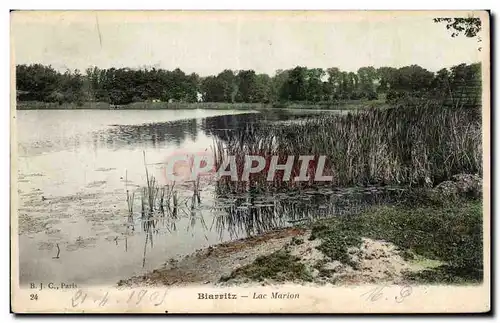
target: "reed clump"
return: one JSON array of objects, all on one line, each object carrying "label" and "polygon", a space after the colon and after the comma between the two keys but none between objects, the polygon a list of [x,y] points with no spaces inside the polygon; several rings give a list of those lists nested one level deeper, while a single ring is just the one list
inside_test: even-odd
[{"label": "reed clump", "polygon": [[[323,175],[333,176],[333,180],[326,185],[345,187],[356,185],[389,185],[432,186],[459,173],[482,174],[481,120],[479,107],[444,107],[430,104],[404,108],[372,109],[355,113],[326,115],[319,118],[312,118],[300,123],[292,123],[277,127],[248,127],[243,131],[236,132],[223,140],[215,139],[214,155],[217,169],[227,160],[228,156],[235,156],[239,180],[242,174],[245,155],[259,155],[265,157],[267,164],[262,172],[251,175],[248,182],[232,181],[229,176],[222,177],[218,182],[218,190],[237,192],[255,189],[266,190],[285,187],[318,186],[319,182],[313,182],[316,170],[314,166],[319,156],[326,156],[326,161]],[[314,155],[315,159],[309,168],[310,182],[295,183],[293,178],[299,174],[299,164],[295,162],[290,181],[280,181],[283,171],[279,172],[273,181],[267,181],[267,170],[269,166],[270,156],[279,155],[279,164],[285,164],[287,156]]]}]

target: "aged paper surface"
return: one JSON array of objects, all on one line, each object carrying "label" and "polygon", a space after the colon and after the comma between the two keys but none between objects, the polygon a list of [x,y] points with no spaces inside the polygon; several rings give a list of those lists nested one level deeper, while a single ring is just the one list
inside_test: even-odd
[{"label": "aged paper surface", "polygon": [[11,306],[14,313],[454,313],[490,311],[490,44],[488,12],[482,11],[191,11],[67,11],[16,11],[11,13]]}]

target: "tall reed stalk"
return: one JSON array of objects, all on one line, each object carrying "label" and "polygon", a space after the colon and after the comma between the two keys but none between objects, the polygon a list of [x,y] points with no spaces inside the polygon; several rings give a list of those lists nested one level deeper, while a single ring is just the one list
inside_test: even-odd
[{"label": "tall reed stalk", "polygon": [[[232,182],[228,176],[221,178],[217,184],[218,191],[235,192],[247,191],[256,188],[262,190],[321,185],[313,181],[319,156],[326,156],[326,161],[324,175],[332,175],[333,180],[325,184],[331,186],[373,185],[391,184],[417,186],[432,186],[458,173],[482,173],[481,120],[477,109],[455,107],[451,108],[426,104],[407,108],[376,109],[355,113],[329,115],[319,118],[313,118],[300,123],[292,123],[277,127],[257,127],[249,126],[243,131],[236,132],[224,139],[215,139],[213,152],[217,170],[226,161],[229,155],[235,156],[238,170],[238,178],[242,175],[245,155],[260,155],[266,159],[266,168],[258,174],[251,174],[249,181]],[[285,164],[287,156],[314,155],[315,159],[310,165],[308,171],[310,182],[294,183],[293,178],[299,174],[300,166],[296,159],[290,181],[281,181],[283,172],[279,172],[273,181],[267,181],[267,172],[273,155],[279,156],[279,164]]]}]

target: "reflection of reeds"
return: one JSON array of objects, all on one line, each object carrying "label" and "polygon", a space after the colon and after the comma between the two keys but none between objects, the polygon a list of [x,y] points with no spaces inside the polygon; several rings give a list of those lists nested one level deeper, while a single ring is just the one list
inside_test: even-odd
[{"label": "reflection of reeds", "polygon": [[148,239],[149,234],[147,233],[145,238],[145,242],[143,252],[143,262],[142,267],[144,267],[145,266],[146,256],[147,245]]},{"label": "reflection of reeds", "polygon": [[54,257],[52,258],[55,259],[59,259],[60,252],[60,248],[58,243],[56,243],[57,253],[58,254]]},{"label": "reflection of reeds", "polygon": [[128,240],[129,230],[134,231],[135,231],[134,220],[134,209],[135,195],[135,191],[131,192],[128,189],[128,173],[126,169],[125,179],[126,197],[127,204],[128,218],[128,223],[126,228],[125,237],[125,252],[128,252]]},{"label": "reflection of reeds", "polygon": [[160,188],[160,196],[159,209],[161,216],[165,216],[164,202],[165,194],[165,186]]},{"label": "reflection of reeds", "polygon": [[177,218],[178,199],[178,196],[177,191],[174,191],[172,195],[173,207],[172,212],[172,216],[175,218]]},{"label": "reflection of reeds", "polygon": [[400,191],[382,191],[366,194],[362,192],[348,193],[339,195],[332,192],[327,193],[310,191],[306,194],[275,196],[268,195],[256,196],[246,196],[238,195],[233,199],[228,199],[228,203],[223,201],[214,206],[214,224],[221,238],[225,231],[229,233],[230,238],[236,238],[257,235],[280,228],[332,216],[347,214],[355,214],[374,204],[387,203],[398,200]]},{"label": "reflection of reeds", "polygon": [[200,188],[200,178],[201,177],[197,176],[196,181],[194,182],[194,186],[193,193],[195,197],[196,195],[197,203],[199,204],[201,203]]},{"label": "reflection of reeds", "polygon": [[135,195],[135,192],[131,192],[128,190],[127,183],[127,170],[125,180],[127,189],[126,190],[127,200],[128,218],[128,222],[127,231],[130,226],[134,231],[133,220],[133,211]]},{"label": "reflection of reeds", "polygon": [[145,200],[146,192],[146,188],[143,188],[141,191],[141,219],[143,223],[143,227],[146,220]]}]

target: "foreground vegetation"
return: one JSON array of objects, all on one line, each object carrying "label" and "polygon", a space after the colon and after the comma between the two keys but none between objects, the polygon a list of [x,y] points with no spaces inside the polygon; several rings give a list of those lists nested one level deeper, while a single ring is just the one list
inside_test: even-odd
[{"label": "foreground vegetation", "polygon": [[[410,262],[425,259],[434,260],[439,265],[417,272],[405,272],[404,280],[417,283],[446,284],[480,283],[483,278],[483,254],[482,205],[481,200],[469,199],[459,199],[452,202],[430,201],[424,205],[414,205],[403,203],[391,206],[378,206],[357,215],[338,216],[317,222],[309,226],[313,230],[309,240],[320,239],[321,243],[317,248],[331,261],[337,261],[357,269],[359,263],[353,260],[350,254],[351,248],[360,248],[362,238],[371,238],[392,243],[397,246],[401,255]],[[276,281],[312,281],[311,268],[320,269],[320,275],[327,276],[334,274],[321,266],[323,262],[306,265],[285,248],[270,254],[259,257],[253,263],[237,269],[228,276],[223,277],[222,281],[238,278],[245,278],[255,281],[270,279]],[[293,238],[290,244],[299,244],[304,242]]]},{"label": "foreground vegetation", "polygon": [[[320,118],[314,118],[303,123],[292,123],[282,127],[251,125],[244,130],[216,140],[214,152],[217,169],[227,161],[228,155],[236,157],[239,179],[242,175],[245,155],[260,155],[266,159],[266,167],[261,173],[251,174],[248,182],[235,182],[224,176],[217,184],[220,191],[240,192],[250,190],[265,190],[288,189],[305,185],[316,186],[321,184],[313,181],[319,156],[327,156],[323,174],[333,176],[332,181],[324,184],[329,186],[342,187],[357,185],[386,185],[390,184],[431,187],[460,173],[482,174],[481,120],[479,108],[444,108],[427,104],[408,108],[374,109],[354,114],[330,114]],[[285,164],[288,156],[313,155],[317,158],[311,163],[307,174],[311,177],[310,182],[294,182],[293,178],[300,173],[300,164],[296,162],[289,181],[282,181],[283,171],[276,174],[274,181],[266,181],[271,158],[274,154],[280,156],[279,164]]]},{"label": "foreground vegetation", "polygon": [[360,216],[336,217],[313,226],[312,238],[320,238],[322,242],[320,249],[329,257],[344,262],[348,261],[348,248],[352,246],[359,247],[361,237],[367,237],[379,240],[383,240],[393,243],[400,248],[406,258],[413,259],[417,256],[442,261],[446,264],[435,269],[409,276],[408,279],[447,283],[467,281],[478,281],[482,279],[483,263],[483,257],[482,204],[480,200],[454,201],[454,203],[431,204],[422,206],[409,205],[389,206],[376,207]]}]

